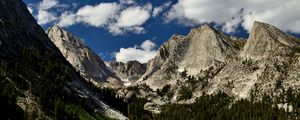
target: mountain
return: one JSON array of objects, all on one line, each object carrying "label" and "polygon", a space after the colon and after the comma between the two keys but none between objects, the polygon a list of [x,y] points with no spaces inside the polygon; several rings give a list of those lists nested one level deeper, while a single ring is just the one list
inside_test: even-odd
[{"label": "mountain", "polygon": [[[219,95],[223,93],[236,101],[239,100],[249,100],[257,102],[268,98],[270,104],[275,103],[285,104],[285,101],[293,101],[296,97],[294,95],[300,92],[299,72],[300,64],[300,40],[286,33],[271,25],[261,22],[255,21],[251,32],[247,40],[227,36],[205,24],[199,28],[192,29],[188,36],[174,35],[160,47],[154,60],[149,63],[148,68],[143,76],[129,87],[129,91],[122,91],[125,96],[131,95],[133,91],[137,97],[148,99],[143,108],[154,113],[159,113],[164,109],[159,106],[169,106],[165,104],[171,103],[170,107],[173,108],[172,104],[199,104],[199,99],[205,98],[208,95]],[[286,100],[288,98],[291,100]]]},{"label": "mountain", "polygon": [[294,47],[298,47],[300,44],[299,40],[293,37],[273,26],[268,24],[256,21],[253,26],[252,31],[249,36],[248,41],[240,55],[242,57],[252,59],[263,59],[272,55],[272,53],[276,51],[279,47],[283,46],[292,48]]},{"label": "mountain", "polygon": [[226,65],[220,73],[213,78],[210,83],[207,92],[209,93],[220,90],[225,91],[229,94],[242,98],[249,98],[252,90],[257,90],[257,94],[256,97],[263,96],[263,94],[272,94],[274,97],[282,93],[282,89],[286,90],[290,88],[296,91],[300,90],[295,86],[299,86],[298,79],[299,73],[297,72],[299,67],[299,39],[296,38],[282,31],[271,25],[265,23],[259,22],[254,22],[254,25],[244,48],[231,63]]},{"label": "mountain", "polygon": [[147,69],[147,65],[145,64],[141,64],[140,62],[136,61],[129,61],[125,63],[119,62],[107,62],[107,64],[115,73],[116,71],[117,76],[123,80],[121,81],[128,82],[124,84],[126,85],[130,85],[131,82],[133,82],[137,80],[144,74]]},{"label": "mountain", "polygon": [[208,70],[216,72],[228,61],[233,58],[244,45],[243,41],[233,38],[225,36],[224,34],[210,27],[210,26],[206,24],[201,27],[193,29],[191,31],[187,36],[183,36],[175,35],[173,36],[159,48],[157,56],[154,59],[146,72],[138,82],[144,82],[154,89],[161,88],[167,84],[175,84],[174,80],[178,79],[181,73],[185,71],[187,74],[195,76],[202,76]]},{"label": "mountain", "polygon": [[0,118],[3,119],[84,119],[107,119],[107,116],[118,119],[127,119],[121,113],[113,109],[103,102],[98,94],[76,71],[72,66],[64,57],[57,47],[53,44],[44,31],[36,22],[27,9],[26,5],[20,0],[0,0],[0,50],[1,53],[0,58],[0,89],[1,93],[0,98],[0,102],[1,106],[0,111]]},{"label": "mountain", "polygon": [[122,83],[118,78],[114,76],[115,73],[109,69],[106,65],[96,53],[95,53],[83,43],[81,39],[68,32],[57,26],[51,26],[46,32],[51,40],[57,47],[62,53],[64,56],[72,65],[76,70],[80,72],[81,76],[87,81],[92,83],[96,86],[120,87]]}]

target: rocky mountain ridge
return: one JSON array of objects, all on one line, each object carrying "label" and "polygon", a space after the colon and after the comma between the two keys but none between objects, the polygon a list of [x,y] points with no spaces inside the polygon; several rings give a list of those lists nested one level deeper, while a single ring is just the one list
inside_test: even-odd
[{"label": "rocky mountain ridge", "polygon": [[120,81],[118,77],[116,77],[114,72],[110,70],[97,54],[95,53],[81,41],[81,39],[68,32],[64,30],[58,26],[51,26],[46,32],[51,40],[62,53],[64,56],[72,65],[76,70],[80,72],[81,75],[86,81],[90,82],[96,86],[101,87],[118,87],[122,86],[122,82]]},{"label": "rocky mountain ridge", "polygon": [[[266,94],[274,99],[288,89],[292,89],[296,93],[300,91],[299,72],[297,72],[300,65],[299,39],[292,36],[271,25],[261,22],[255,21],[251,32],[247,41],[232,37],[229,37],[207,25],[194,29],[186,36],[174,35],[159,48],[157,55],[148,67],[148,69],[142,77],[131,86],[139,86],[140,91],[136,92],[140,97],[146,98],[152,102],[145,103],[145,108],[153,112],[160,112],[159,107],[153,107],[163,105],[169,103],[193,103],[195,99],[205,94],[215,94],[223,92],[237,99],[252,99],[253,95],[258,101]],[[167,89],[166,94],[160,95],[161,91]],[[154,92],[147,92],[150,87]],[[182,91],[184,91],[184,96]]]},{"label": "rocky mountain ridge", "polygon": [[159,52],[153,61],[153,66],[149,66],[149,68],[143,76],[139,81],[145,81],[150,86],[163,88],[162,87],[168,83],[166,82],[162,83],[160,79],[169,79],[165,81],[173,82],[172,79],[176,79],[181,72],[186,71],[190,75],[196,76],[200,76],[203,71],[213,68],[215,70],[219,68],[213,66],[220,66],[234,56],[242,47],[244,43],[243,41],[237,40],[230,38],[210,27],[210,26],[206,24],[198,28],[190,30],[192,31],[186,36],[182,36],[174,35],[166,42],[160,47]]}]

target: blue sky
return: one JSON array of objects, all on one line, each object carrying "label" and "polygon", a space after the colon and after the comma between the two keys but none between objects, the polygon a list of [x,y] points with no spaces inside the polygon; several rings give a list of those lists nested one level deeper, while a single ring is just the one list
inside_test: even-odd
[{"label": "blue sky", "polygon": [[238,0],[228,0],[225,4],[224,0],[159,0],[136,1],[130,0],[22,0],[27,4],[28,8],[41,26],[45,29],[55,24],[57,24],[72,33],[78,36],[105,61],[111,61],[115,60],[124,62],[130,60],[137,60],[141,62],[146,62],[154,56],[158,47],[171,37],[174,34],[186,35],[192,27],[197,27],[204,23],[209,23],[216,28],[228,34],[246,38],[251,30],[252,24],[254,20],[265,22],[276,26],[283,30],[294,34],[299,37],[300,27],[295,27],[300,25],[300,9],[297,9],[300,4],[300,0],[246,0],[242,1]]}]

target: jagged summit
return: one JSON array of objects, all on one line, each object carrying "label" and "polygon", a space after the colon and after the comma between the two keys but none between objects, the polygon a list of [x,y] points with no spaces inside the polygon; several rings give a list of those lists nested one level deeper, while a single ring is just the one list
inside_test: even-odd
[{"label": "jagged summit", "polygon": [[56,25],[54,25],[50,27],[49,26],[48,30],[51,29],[59,29],[63,30],[60,26]]},{"label": "jagged summit", "polygon": [[[62,28],[56,25],[55,25],[51,27],[49,27],[46,31],[46,32],[48,35],[49,37],[49,34],[56,35],[58,36],[56,37],[62,37],[60,38],[64,41],[69,41],[69,44],[75,46],[86,47],[88,50],[89,48],[85,46],[85,45],[80,38],[66,31]],[[60,39],[50,39],[54,42],[59,42]],[[71,47],[73,46],[68,46]],[[51,37],[53,37],[52,35]]]},{"label": "jagged summit", "polygon": [[286,33],[271,25],[261,22],[255,21],[253,27],[246,44],[243,51],[241,52],[240,56],[245,58],[258,59],[262,59],[267,57],[281,46],[290,47],[297,47],[300,45],[298,40],[294,37]]},{"label": "jagged summit", "polygon": [[186,70],[187,68],[188,73],[195,75],[199,74],[199,69],[200,69],[204,70],[213,65],[217,62],[224,62],[230,57],[235,54],[239,50],[234,46],[238,46],[231,38],[226,36],[220,32],[211,27],[207,24],[202,25],[199,29],[195,29],[190,32],[187,37],[188,39],[188,46],[185,53],[183,60],[180,65],[180,66],[185,68]]},{"label": "jagged summit", "polygon": [[46,30],[46,34],[47,33],[51,31],[61,32],[61,35],[64,31],[65,33],[65,30],[59,26],[58,25],[54,25],[50,27]]},{"label": "jagged summit", "polygon": [[98,86],[102,86],[101,84],[108,81],[106,80],[115,73],[109,70],[105,64],[97,54],[95,53],[82,42],[81,39],[68,32],[64,30],[58,26],[51,26],[46,32],[51,40],[59,49],[63,54],[68,61],[75,67],[77,71],[80,71],[80,74],[88,81]]},{"label": "jagged summit", "polygon": [[206,23],[207,24],[204,24],[196,28],[191,29],[191,30],[187,36],[191,36],[196,33],[203,32],[211,34],[220,33],[212,27],[210,25]]},{"label": "jagged summit", "polygon": [[166,42],[161,46],[156,57],[154,59],[146,72],[143,76],[139,81],[145,80],[151,86],[155,87],[164,85],[171,81],[167,81],[164,79],[176,78],[176,73],[186,70],[187,74],[197,76],[202,72],[212,67],[215,67],[212,69],[217,69],[221,65],[234,56],[239,51],[243,44],[237,44],[239,40],[234,40],[211,27],[207,24],[205,24],[198,28],[192,29],[187,36],[173,36]]},{"label": "jagged summit", "polygon": [[211,30],[215,31],[215,30],[210,24],[206,23],[197,28],[195,29],[206,30]]},{"label": "jagged summit", "polygon": [[[189,103],[198,97],[204,94],[214,94],[221,91],[229,95],[238,98],[244,98],[248,99],[251,95],[251,91],[256,90],[258,94],[254,97],[261,98],[265,94],[277,96],[282,92],[278,87],[278,83],[282,83],[281,87],[286,90],[290,88],[296,91],[300,91],[299,86],[300,52],[298,39],[286,33],[271,25],[256,21],[247,41],[230,36],[230,37],[215,29],[206,24],[200,27],[192,29],[187,36],[180,36],[174,35],[160,47],[156,56],[150,63],[146,72],[134,85],[139,84],[145,84],[155,90],[162,89],[167,85],[175,95],[168,98],[172,102],[176,101],[180,94],[179,92],[182,88],[187,87],[192,89],[192,98],[185,101],[177,101],[180,103],[184,102]],[[155,99],[151,101],[157,104],[161,104],[158,99],[163,100],[165,99],[147,97],[146,93],[146,99]]]}]

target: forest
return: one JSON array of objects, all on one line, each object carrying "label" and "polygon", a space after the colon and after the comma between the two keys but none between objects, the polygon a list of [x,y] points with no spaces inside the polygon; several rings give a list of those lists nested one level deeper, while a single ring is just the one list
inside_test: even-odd
[{"label": "forest", "polygon": [[[51,52],[25,48],[21,48],[17,50],[19,55],[14,56],[10,56],[13,58],[4,58],[0,55],[0,101],[0,119],[24,120],[41,119],[55,119],[59,120],[64,119],[82,119],[80,120],[89,119],[110,119],[100,114],[88,114],[93,113],[89,109],[84,107],[77,101],[74,100],[72,96],[66,94],[63,89],[66,84],[66,81],[71,81],[71,76],[70,72],[73,68],[68,67],[64,62],[59,62]],[[38,105],[37,106],[27,105],[25,110],[22,110],[16,103],[18,98],[24,98],[26,91],[30,91],[28,96],[36,96]],[[32,110],[31,107],[35,108],[40,108],[40,111],[37,109]]]}]

